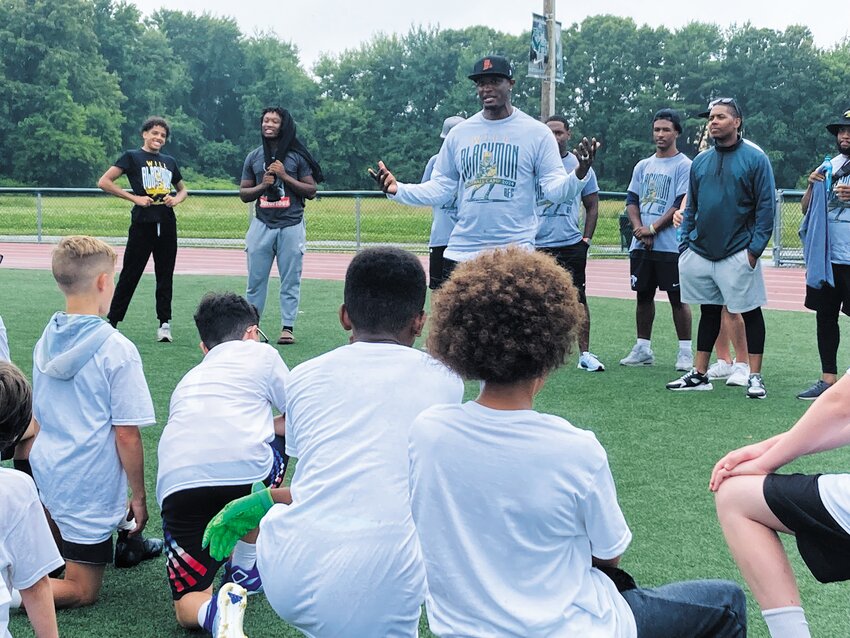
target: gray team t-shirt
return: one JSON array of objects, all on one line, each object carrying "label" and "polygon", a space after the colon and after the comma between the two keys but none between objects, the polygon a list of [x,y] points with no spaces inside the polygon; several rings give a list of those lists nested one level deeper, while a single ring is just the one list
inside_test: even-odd
[{"label": "gray team t-shirt", "polygon": [[[635,166],[628,190],[638,196],[642,226],[647,226],[656,223],[661,216],[672,207],[677,198],[686,194],[688,189],[691,160],[681,152],[670,158],[659,158],[654,155],[641,161]],[[671,225],[658,232],[653,244],[653,252],[661,252],[678,253],[678,242],[676,236],[676,229]],[[643,250],[643,244],[633,238],[629,250]]]},{"label": "gray team t-shirt", "polygon": [[[588,174],[588,180],[580,194],[573,201],[553,203],[544,197],[538,182],[536,186],[536,202],[535,211],[539,220],[535,243],[536,247],[556,247],[573,245],[582,240],[583,232],[579,227],[579,215],[582,198],[599,192],[597,180],[592,167]],[[562,159],[565,170],[569,173],[575,171],[579,164],[578,160],[572,152]]]},{"label": "gray team t-shirt", "polygon": [[[274,186],[278,189],[280,196],[279,201],[267,201],[265,194],[255,201],[255,216],[269,228],[284,228],[298,224],[303,220],[304,204],[304,199],[293,191],[278,178]],[[253,180],[255,185],[261,182],[266,171],[263,148],[259,146],[247,156],[243,166],[241,181]],[[286,173],[299,181],[312,174],[312,170],[303,156],[290,150],[285,156],[283,162]]]},{"label": "gray team t-shirt", "polygon": [[[850,264],[850,204],[841,201],[834,192],[829,193],[827,204],[828,227],[830,243],[830,259],[832,263],[845,264]],[[850,161],[850,157],[843,155],[837,155],[832,161],[833,173],[837,172],[846,162]],[[837,184],[850,184],[850,174],[833,182],[833,186]]]}]

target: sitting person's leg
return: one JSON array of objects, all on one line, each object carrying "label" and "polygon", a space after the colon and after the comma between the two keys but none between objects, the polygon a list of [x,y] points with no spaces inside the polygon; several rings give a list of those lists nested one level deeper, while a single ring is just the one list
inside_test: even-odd
[{"label": "sitting person's leg", "polygon": [[723,482],[717,493],[716,502],[718,517],[731,552],[742,574],[760,607],[771,632],[771,636],[808,638],[809,634],[794,573],[777,532],[794,534],[771,509],[765,497],[765,482],[767,477],[753,475],[733,477]]},{"label": "sitting person's leg", "polygon": [[644,589],[640,587],[622,592],[635,617],[638,638],[742,638],[746,636],[746,597],[740,587],[734,582],[719,580],[700,580],[672,583],[655,588]]},{"label": "sitting person's leg", "polygon": [[[50,578],[56,608],[71,608],[92,605],[97,601],[102,585],[106,562],[111,562],[111,543],[110,541],[108,559],[106,556],[99,558],[97,563],[78,562],[66,557],[65,571],[62,579]],[[63,550],[67,549],[67,543]]]}]

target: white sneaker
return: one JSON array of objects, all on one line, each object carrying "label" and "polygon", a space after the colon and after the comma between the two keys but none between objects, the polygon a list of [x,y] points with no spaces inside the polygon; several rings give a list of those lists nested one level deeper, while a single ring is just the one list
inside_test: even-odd
[{"label": "white sneaker", "polygon": [[734,364],[727,363],[725,360],[719,359],[707,369],[707,374],[708,378],[713,380],[728,379],[733,372]]},{"label": "white sneaker", "polygon": [[172,342],[173,340],[170,327],[170,323],[166,322],[159,327],[157,331],[157,342]]},{"label": "white sneaker", "polygon": [[739,363],[735,362],[732,367],[732,371],[727,380],[725,385],[732,386],[737,386],[746,387],[749,381],[750,373],[749,365],[745,363]]},{"label": "white sneaker", "polygon": [[[655,361],[653,353],[651,349],[641,345],[635,344],[630,353],[624,358],[620,360],[620,365],[627,366],[634,366],[653,365]],[[686,369],[690,370],[690,366]]]},{"label": "white sneaker", "polygon": [[766,398],[766,389],[761,374],[755,373],[749,375],[746,394],[747,398],[762,399]]},{"label": "white sneaker", "polygon": [[590,372],[605,371],[605,368],[601,361],[592,353],[586,351],[581,354],[577,367]]},{"label": "white sneaker", "polygon": [[676,371],[690,371],[693,367],[693,363],[694,361],[692,352],[689,350],[683,350],[679,349],[675,366]]},{"label": "white sneaker", "polygon": [[243,628],[244,613],[247,605],[247,593],[244,588],[234,583],[228,583],[221,587],[217,595],[218,609],[218,616],[214,634],[215,638],[246,638]]}]

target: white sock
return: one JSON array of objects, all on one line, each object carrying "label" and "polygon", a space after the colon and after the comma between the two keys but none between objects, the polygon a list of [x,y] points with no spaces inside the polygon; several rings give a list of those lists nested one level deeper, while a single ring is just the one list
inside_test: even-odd
[{"label": "white sock", "polygon": [[762,615],[768,627],[771,638],[811,638],[808,624],[806,620],[803,608],[799,606],[789,606],[787,607],[776,608],[762,611]]},{"label": "white sock", "polygon": [[652,340],[648,339],[637,338],[637,339],[636,345],[641,348],[650,349],[651,341]]},{"label": "white sock", "polygon": [[254,567],[257,558],[256,545],[239,540],[236,545],[232,555],[232,564],[239,567],[244,570],[247,571]]},{"label": "white sock", "polygon": [[208,608],[211,603],[211,599],[201,604],[199,608],[197,618],[199,627],[203,628]]},{"label": "white sock", "polygon": [[679,340],[679,347],[680,351],[686,351],[690,352],[692,349],[692,340]]},{"label": "white sock", "polygon": [[11,591],[11,595],[10,608],[17,609],[21,607],[22,603],[22,598],[19,590],[12,587]]}]

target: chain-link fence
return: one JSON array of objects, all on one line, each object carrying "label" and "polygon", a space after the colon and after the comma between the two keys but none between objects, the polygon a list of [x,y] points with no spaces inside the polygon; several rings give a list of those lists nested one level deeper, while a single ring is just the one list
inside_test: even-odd
[{"label": "chain-link fence", "polygon": [[[410,207],[395,203],[379,192],[365,191],[320,191],[316,199],[307,202],[306,211],[308,248],[313,251],[336,252],[353,252],[363,246],[379,244],[398,245],[418,253],[426,253],[431,221],[431,208]],[[127,240],[130,203],[104,193],[99,189],[23,188],[0,188],[0,241],[53,242],[66,235],[85,234],[101,237],[119,245]],[[211,191],[189,190],[190,197],[177,207],[179,245],[241,248],[252,214],[252,205],[241,202],[236,191]],[[600,195],[599,218],[590,254],[612,256],[627,254],[630,237],[623,225],[625,193],[601,191]],[[782,250],[773,252],[776,264],[797,263],[802,259],[796,230],[800,222],[799,201],[802,191],[778,191],[779,212],[777,216],[773,243]]]}]

